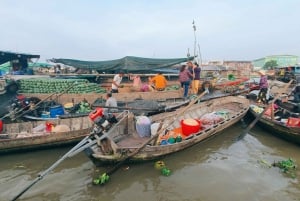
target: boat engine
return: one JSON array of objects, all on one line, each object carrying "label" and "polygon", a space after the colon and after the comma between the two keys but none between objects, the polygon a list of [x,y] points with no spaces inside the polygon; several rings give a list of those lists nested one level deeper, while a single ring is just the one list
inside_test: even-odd
[{"label": "boat engine", "polygon": [[97,108],[89,114],[89,118],[95,123],[95,125],[93,129],[93,134],[102,134],[103,131],[108,131],[111,127],[113,124],[118,122],[116,118],[113,114],[109,113],[106,112],[105,109],[101,108]]}]

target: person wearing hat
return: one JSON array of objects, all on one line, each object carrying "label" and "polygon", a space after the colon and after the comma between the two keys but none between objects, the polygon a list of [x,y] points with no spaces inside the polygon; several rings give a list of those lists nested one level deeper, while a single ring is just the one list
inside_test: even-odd
[{"label": "person wearing hat", "polygon": [[262,102],[263,104],[267,104],[268,102],[267,98],[266,98],[268,90],[269,85],[268,84],[267,76],[264,70],[259,70],[258,73],[260,74],[260,78],[259,85],[260,89],[257,99],[257,103],[261,103]]},{"label": "person wearing hat", "polygon": [[120,71],[119,73],[115,75],[113,79],[111,93],[117,93],[119,92],[118,89],[120,86],[120,84],[124,75],[124,71]]}]

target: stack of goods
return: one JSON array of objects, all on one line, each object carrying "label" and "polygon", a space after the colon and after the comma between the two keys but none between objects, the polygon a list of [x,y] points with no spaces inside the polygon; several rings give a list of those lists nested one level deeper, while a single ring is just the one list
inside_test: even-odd
[{"label": "stack of goods", "polygon": [[[159,136],[159,144],[161,145],[165,145],[177,143],[182,141],[183,138],[182,129],[181,127],[177,128],[176,128],[172,130],[169,130],[165,135]],[[185,136],[184,137],[185,139]]]},{"label": "stack of goods", "polygon": [[172,90],[170,91],[175,90],[179,90],[180,88],[180,86],[178,85],[174,85],[166,87],[167,88],[164,90],[169,91]]},{"label": "stack of goods", "polygon": [[22,79],[18,81],[20,86],[19,93],[55,93],[55,92],[59,93],[63,92],[68,93],[73,93],[77,94],[82,93],[106,93],[106,89],[100,87],[98,84],[94,83],[89,83],[88,80],[84,79],[64,79],[42,78],[38,78],[36,79]]},{"label": "stack of goods", "polygon": [[224,111],[216,111],[218,112],[214,112],[203,115],[200,120],[202,123],[202,125],[207,126],[213,125],[223,121],[228,118],[229,118],[228,116],[228,112]]},{"label": "stack of goods", "polygon": [[289,117],[286,123],[287,126],[292,127],[300,127],[300,118]]},{"label": "stack of goods", "polygon": [[[199,119],[188,118],[180,121],[180,127],[175,128],[171,130],[166,130],[165,134],[159,136],[158,140],[158,144],[163,145],[167,145],[181,142],[181,141],[189,138],[193,136],[191,135],[198,134],[204,127],[209,127],[220,122],[224,121],[224,120],[229,118],[229,112],[224,110],[220,110],[222,111],[217,111],[210,113],[205,114]],[[151,125],[151,134],[153,135],[157,133],[157,130],[159,126],[159,124],[155,123]]]}]

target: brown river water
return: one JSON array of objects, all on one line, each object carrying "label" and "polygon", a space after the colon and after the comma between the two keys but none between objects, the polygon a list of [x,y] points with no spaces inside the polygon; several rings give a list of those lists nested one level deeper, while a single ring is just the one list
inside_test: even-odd
[{"label": "brown river water", "polygon": [[[240,123],[224,131],[222,134],[194,146],[181,152],[169,156],[162,159],[166,165],[173,173],[169,176],[164,176],[154,168],[154,162],[145,163],[137,165],[124,165],[110,177],[110,181],[103,186],[96,186],[91,183],[93,178],[107,171],[110,167],[96,168],[83,153],[67,159],[22,195],[18,200],[35,201],[129,201],[135,200],[152,201],[231,201],[235,200],[254,201],[300,201],[300,172],[298,167],[293,176],[283,173],[278,167],[269,167],[274,161],[285,160],[291,157],[300,167],[300,146],[289,143],[273,136],[256,126],[241,140],[234,141],[242,131],[242,124]],[[10,200],[20,192],[31,182],[35,179],[40,172],[44,171],[73,147],[66,147],[25,153],[0,155],[0,201]]]}]

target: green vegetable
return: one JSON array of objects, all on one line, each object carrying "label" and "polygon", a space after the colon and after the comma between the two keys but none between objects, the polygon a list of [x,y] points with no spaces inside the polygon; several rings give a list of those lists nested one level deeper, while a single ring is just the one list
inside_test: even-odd
[{"label": "green vegetable", "polygon": [[163,167],[161,170],[162,175],[167,176],[169,176],[171,174],[171,170],[166,167]]},{"label": "green vegetable", "polygon": [[109,176],[105,173],[104,173],[97,178],[93,180],[93,184],[97,185],[100,184],[101,185],[107,183],[109,180]]}]

